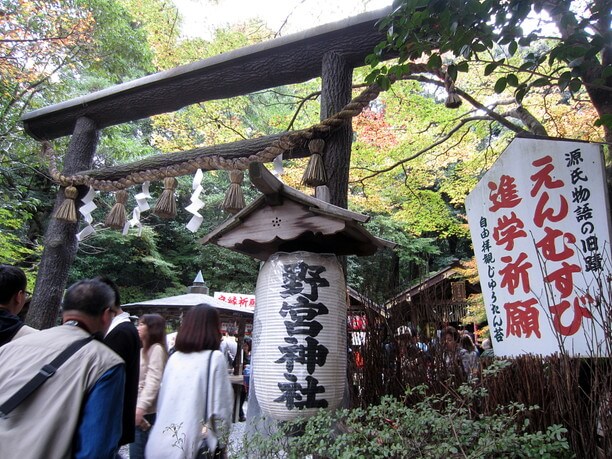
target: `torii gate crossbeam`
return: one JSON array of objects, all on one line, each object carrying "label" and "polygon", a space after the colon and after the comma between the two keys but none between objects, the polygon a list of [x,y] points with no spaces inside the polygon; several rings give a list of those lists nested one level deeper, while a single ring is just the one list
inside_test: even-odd
[{"label": "torii gate crossbeam", "polygon": [[26,132],[38,140],[49,140],[72,134],[77,118],[88,117],[96,124],[98,129],[177,110],[185,106],[209,100],[229,98],[279,86],[303,82],[321,75],[323,55],[330,54],[341,56],[348,66],[352,68],[364,65],[364,59],[384,37],[384,33],[379,31],[376,22],[390,12],[388,8],[363,14],[287,36],[235,50],[99,91],[77,98],[27,113],[22,118]]}]

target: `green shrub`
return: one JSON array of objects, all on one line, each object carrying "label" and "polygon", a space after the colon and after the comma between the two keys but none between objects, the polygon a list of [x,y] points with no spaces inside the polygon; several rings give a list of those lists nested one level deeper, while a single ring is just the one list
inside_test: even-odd
[{"label": "green shrub", "polygon": [[529,421],[525,416],[528,411],[538,409],[517,403],[499,407],[495,413],[487,415],[480,414],[478,408],[487,393],[484,388],[465,383],[458,390],[441,395],[427,395],[427,386],[419,386],[406,391],[406,400],[420,395],[421,401],[409,407],[403,400],[390,396],[383,397],[380,403],[365,409],[344,409],[333,412],[323,410],[310,419],[277,424],[279,430],[268,436],[256,436],[245,441],[240,451],[234,451],[231,457],[258,458],[303,458],[312,455],[333,458],[405,458],[567,458],[572,457],[565,435],[567,430],[558,425],[549,426],[546,431],[532,432],[528,431]]}]

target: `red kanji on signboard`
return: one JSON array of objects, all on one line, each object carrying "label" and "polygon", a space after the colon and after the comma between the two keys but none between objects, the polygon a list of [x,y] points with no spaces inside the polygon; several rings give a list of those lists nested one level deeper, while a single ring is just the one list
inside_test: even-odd
[{"label": "red kanji on signboard", "polygon": [[534,298],[524,301],[519,301],[507,303],[503,306],[506,310],[506,321],[507,325],[506,332],[506,337],[512,335],[520,338],[524,334],[525,338],[529,338],[532,333],[539,338],[541,338],[539,323],[539,310],[534,306],[538,301]]},{"label": "red kanji on signboard", "polygon": [[534,213],[534,223],[541,228],[544,224],[545,220],[552,222],[558,222],[563,220],[568,214],[568,203],[565,197],[559,195],[560,207],[559,211],[555,215],[553,207],[545,207],[550,198],[548,192],[543,192],[537,203]]},{"label": "red kanji on signboard", "polygon": [[[564,233],[560,230],[546,227],[544,228],[545,236],[536,243],[536,247],[540,249],[542,254],[547,261],[562,261],[574,255],[574,250],[566,244],[575,244],[576,238],[572,233]],[[556,240],[561,237],[564,238],[560,241],[563,248],[560,252],[557,248]]]},{"label": "red kanji on signboard", "polygon": [[547,155],[532,162],[532,165],[538,167],[543,166],[542,168],[530,177],[534,185],[531,191],[531,196],[535,197],[543,186],[548,189],[553,189],[562,187],[564,184],[562,180],[553,180],[550,174],[554,171],[554,166],[552,163],[552,157]]},{"label": "red kanji on signboard", "polygon": [[488,186],[490,190],[489,196],[492,206],[488,209],[493,212],[494,212],[501,208],[513,208],[521,202],[522,198],[519,198],[518,195],[514,177],[503,175],[500,178],[499,186],[494,182],[489,182]]},{"label": "red kanji on signboard", "polygon": [[572,264],[565,262],[562,262],[562,266],[555,271],[547,275],[544,279],[547,283],[552,283],[555,288],[560,294],[562,299],[571,295],[574,289],[573,274],[581,271],[580,267],[576,264]]},{"label": "red kanji on signboard", "polygon": [[573,316],[569,325],[564,325],[562,321],[564,313],[572,306],[568,300],[563,300],[560,303],[549,308],[553,316],[553,326],[561,335],[568,336],[574,335],[580,328],[583,317],[591,319],[593,317],[591,312],[582,305],[595,303],[593,299],[589,294],[577,297],[575,297],[573,301]]},{"label": "red kanji on signboard", "polygon": [[529,280],[528,269],[532,267],[532,263],[526,262],[527,256],[526,252],[521,252],[515,262],[512,261],[512,256],[507,256],[501,257],[501,261],[507,265],[498,272],[502,278],[500,286],[503,288],[507,288],[510,294],[514,294],[515,289],[522,284],[523,290],[527,294],[530,290],[530,284]]},{"label": "red kanji on signboard", "polygon": [[497,244],[498,245],[505,245],[505,250],[512,250],[514,247],[514,240],[521,237],[526,237],[527,233],[523,230],[524,226],[523,222],[518,218],[514,212],[511,212],[510,216],[503,216],[498,219],[498,225],[494,228],[493,237]]}]

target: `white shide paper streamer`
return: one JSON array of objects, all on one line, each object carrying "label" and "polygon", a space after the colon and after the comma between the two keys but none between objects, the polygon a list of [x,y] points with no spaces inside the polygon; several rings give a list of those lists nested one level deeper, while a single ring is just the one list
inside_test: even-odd
[{"label": "white shide paper streamer", "polygon": [[150,182],[146,180],[142,185],[142,192],[135,195],[137,206],[133,210],[132,214],[132,218],[125,223],[122,233],[124,236],[127,235],[130,228],[136,226],[138,227],[138,236],[141,236],[142,232],[143,225],[140,221],[141,212],[143,212],[150,209],[150,206],[147,200],[151,198],[149,190]]},{"label": "white shide paper streamer", "polygon": [[138,226],[138,236],[141,236],[142,232],[143,225],[140,221],[140,211],[137,205],[133,210],[132,219],[128,220],[125,224],[122,233],[125,237],[131,227]]},{"label": "white shide paper streamer", "polygon": [[190,199],[191,204],[184,209],[193,215],[193,216],[186,225],[187,229],[194,233],[199,229],[203,221],[203,217],[198,211],[204,207],[204,202],[200,200],[200,195],[203,190],[201,183],[203,177],[203,173],[201,169],[198,169],[195,174],[192,185],[193,192]]},{"label": "white shide paper streamer", "polygon": [[272,174],[282,181],[281,177],[284,173],[283,162],[282,164],[283,159],[283,155],[281,152],[281,154],[275,157],[273,161],[273,167]]},{"label": "white shide paper streamer", "polygon": [[86,195],[82,200],[83,204],[80,208],[79,211],[83,216],[86,226],[76,235],[77,241],[82,241],[87,237],[95,233],[96,231],[92,225],[93,219],[91,214],[97,207],[93,201],[96,194],[95,190],[91,186]]},{"label": "white shide paper streamer", "polygon": [[139,207],[140,213],[150,209],[147,199],[150,199],[151,197],[149,190],[150,183],[149,181],[145,181],[142,186],[142,192],[135,195],[135,200],[136,198],[138,209]]}]

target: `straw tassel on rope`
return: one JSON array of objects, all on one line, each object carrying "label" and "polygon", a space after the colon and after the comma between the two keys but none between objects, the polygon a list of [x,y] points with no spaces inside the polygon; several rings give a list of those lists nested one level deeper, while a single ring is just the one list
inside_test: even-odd
[{"label": "straw tassel on rope", "polygon": [[245,207],[245,200],[241,186],[244,176],[243,170],[233,170],[229,172],[230,181],[231,182],[222,205],[223,209],[231,213],[237,213]]},{"label": "straw tassel on rope", "polygon": [[127,220],[125,204],[126,205],[128,198],[128,193],[124,190],[119,190],[115,195],[116,202],[109,213],[105,221],[105,225],[112,228],[117,229],[123,229]]},{"label": "straw tassel on rope", "polygon": [[174,177],[169,177],[164,179],[164,189],[155,206],[154,214],[161,218],[168,219],[176,217],[176,212],[175,189],[177,188],[178,182]]},{"label": "straw tassel on rope", "polygon": [[64,189],[64,193],[65,199],[57,210],[55,214],[55,218],[59,220],[63,220],[72,223],[77,223],[77,216],[76,212],[75,201],[78,196],[78,191],[76,187],[72,186],[69,186]]},{"label": "straw tassel on rope", "polygon": [[308,147],[311,153],[310,159],[306,169],[304,172],[301,183],[306,186],[313,187],[324,185],[327,183],[327,177],[322,157],[323,150],[325,146],[325,143],[323,139],[314,139],[308,142]]}]

